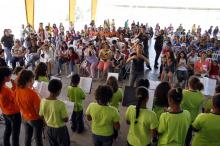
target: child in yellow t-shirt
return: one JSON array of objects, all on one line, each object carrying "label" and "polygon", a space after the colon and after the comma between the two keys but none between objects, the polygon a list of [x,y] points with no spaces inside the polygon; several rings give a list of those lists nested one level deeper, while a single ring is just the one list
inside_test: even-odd
[{"label": "child in yellow t-shirt", "polygon": [[68,97],[70,101],[74,102],[74,108],[71,117],[71,121],[72,123],[71,128],[73,132],[82,133],[84,129],[83,114],[83,101],[85,98],[85,94],[83,90],[79,87],[78,86],[78,85],[80,81],[80,76],[78,74],[74,74],[71,79],[71,85],[67,87],[67,97]]},{"label": "child in yellow t-shirt", "polygon": [[183,146],[185,142],[185,140],[189,127],[191,123],[191,117],[189,111],[185,110],[182,110],[182,109],[180,105],[181,102],[183,97],[182,90],[181,88],[176,88],[169,90],[168,95],[169,112],[162,113],[160,117],[158,131],[159,137],[158,146],[166,145],[167,146]]},{"label": "child in yellow t-shirt", "polygon": [[220,93],[219,93],[215,95],[214,96],[212,101],[212,105],[213,104],[211,113],[202,113],[198,115],[192,124],[193,130],[195,131],[195,135],[192,142],[192,146],[219,146],[220,144],[220,140],[219,136],[220,132],[220,125],[219,127],[220,119]]},{"label": "child in yellow t-shirt", "polygon": [[114,107],[113,106],[109,106],[109,103],[113,95],[113,93],[111,87],[106,85],[99,85],[95,92],[95,98],[97,102],[98,103],[90,103],[87,109],[86,114],[88,120],[92,122],[92,133],[93,141],[95,146],[100,145],[111,146],[113,142],[114,134],[114,130],[119,130],[120,126],[119,121],[120,118],[118,110]]},{"label": "child in yellow t-shirt", "polygon": [[[126,119],[128,124],[130,125],[128,134],[127,139],[128,145],[137,146],[143,146],[150,145],[153,138],[154,139],[156,136],[156,129],[158,126],[158,120],[156,115],[153,111],[146,109],[146,105],[149,97],[148,89],[146,87],[142,86],[141,86],[137,88],[136,96],[138,99],[137,105],[135,106],[133,105],[129,106],[126,112]],[[151,133],[153,134],[151,137]]]},{"label": "child in yellow t-shirt", "polygon": [[68,114],[66,106],[64,102],[57,99],[61,91],[62,87],[62,83],[60,80],[54,79],[49,82],[48,89],[50,93],[49,97],[46,98],[41,101],[39,115],[45,120],[47,127],[48,131],[47,132],[49,140],[50,145],[54,145],[61,146],[61,145],[70,146],[70,139],[67,127],[66,128],[65,122],[68,122]]}]

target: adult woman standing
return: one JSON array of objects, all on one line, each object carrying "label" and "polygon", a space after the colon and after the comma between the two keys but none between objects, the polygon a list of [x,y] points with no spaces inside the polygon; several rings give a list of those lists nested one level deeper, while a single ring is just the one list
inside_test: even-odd
[{"label": "adult woman standing", "polygon": [[22,114],[22,116],[24,120],[25,140],[25,146],[31,146],[32,136],[34,133],[34,137],[36,145],[37,146],[43,146],[42,134],[43,126],[43,121],[40,117],[39,115],[40,101],[41,101],[39,96],[38,95],[32,88],[34,80],[34,75],[32,71],[28,70],[22,70],[19,75],[17,81],[17,87],[15,91],[15,98],[19,108]]},{"label": "adult woman standing", "polygon": [[132,54],[130,56],[127,60],[126,62],[129,63],[131,61],[132,61],[131,68],[131,72],[129,82],[130,82],[130,86],[134,86],[134,82],[138,79],[140,79],[144,77],[144,63],[145,61],[148,65],[149,63],[149,62],[147,58],[143,55],[143,46],[141,44],[137,44],[136,49],[135,47],[135,52]]},{"label": "adult woman standing", "polygon": [[5,129],[3,139],[3,144],[6,146],[10,146],[10,137],[12,134],[12,145],[15,146],[19,146],[19,138],[20,132],[21,118],[20,111],[15,101],[14,95],[11,89],[8,88],[5,84],[5,83],[10,81],[11,75],[12,74],[11,70],[7,67],[0,67],[0,107],[2,111],[4,119],[5,119]]}]

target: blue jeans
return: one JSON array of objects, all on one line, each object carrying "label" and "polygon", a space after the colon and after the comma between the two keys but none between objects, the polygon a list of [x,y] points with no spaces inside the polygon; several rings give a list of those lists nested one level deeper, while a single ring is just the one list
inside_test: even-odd
[{"label": "blue jeans", "polygon": [[5,46],[4,50],[6,55],[6,59],[5,59],[7,64],[11,62],[12,55],[11,52],[11,48],[6,48]]},{"label": "blue jeans", "polygon": [[136,80],[143,79],[144,77],[144,72],[135,72],[131,71],[129,79],[129,84],[132,88],[133,87]]},{"label": "blue jeans", "polygon": [[[75,71],[76,71],[75,66],[75,62],[72,60],[70,60],[69,65],[70,73]],[[77,72],[75,72],[75,73],[76,73]]]},{"label": "blue jeans", "polygon": [[92,133],[93,143],[94,141],[94,146],[112,146],[113,141],[113,137],[111,136],[101,136],[93,134]]}]

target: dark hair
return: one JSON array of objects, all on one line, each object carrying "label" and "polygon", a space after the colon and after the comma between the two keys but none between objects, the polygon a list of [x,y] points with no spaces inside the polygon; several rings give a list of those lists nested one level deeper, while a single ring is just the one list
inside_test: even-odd
[{"label": "dark hair", "polygon": [[5,77],[7,77],[11,76],[12,72],[10,68],[6,67],[0,67],[0,91],[1,89],[4,84]]},{"label": "dark hair", "polygon": [[14,69],[13,74],[18,75],[24,68],[20,66],[18,66]]},{"label": "dark hair", "polygon": [[179,64],[179,62],[181,57],[181,53],[185,54],[184,55],[184,58],[186,61],[187,64],[187,55],[184,51],[180,51],[177,55],[177,59],[176,59]]},{"label": "dark hair", "polygon": [[143,87],[149,88],[150,84],[150,83],[148,79],[141,79],[136,82],[136,87],[145,86]]},{"label": "dark hair", "polygon": [[25,69],[21,71],[17,79],[17,86],[21,88],[24,88],[28,82],[32,79],[34,79],[34,73],[30,70],[25,70]]},{"label": "dark hair", "polygon": [[195,76],[191,76],[189,79],[188,84],[193,90],[201,90],[203,85],[202,84],[199,79]]},{"label": "dark hair", "polygon": [[80,80],[80,76],[78,74],[74,74],[71,79],[71,86],[77,86],[79,84]]},{"label": "dark hair", "polygon": [[38,80],[39,76],[47,76],[47,65],[45,63],[41,62],[37,65],[37,66],[35,70],[35,80]]},{"label": "dark hair", "polygon": [[138,121],[137,120],[139,116],[140,111],[140,107],[143,101],[144,100],[149,98],[149,93],[147,88],[143,86],[141,86],[137,88],[136,91],[136,97],[138,100],[136,106],[136,116],[135,125]]},{"label": "dark hair", "polygon": [[60,91],[62,88],[62,82],[61,81],[56,79],[52,79],[49,83],[48,87],[48,91],[51,93],[55,94],[59,92],[60,92]]},{"label": "dark hair", "polygon": [[182,100],[183,96],[182,92],[182,88],[172,88],[174,89],[170,89],[168,93],[169,98],[173,98],[172,99],[175,103],[180,104]]},{"label": "dark hair", "polygon": [[220,93],[216,94],[213,96],[213,106],[219,109],[220,109]]},{"label": "dark hair", "polygon": [[168,104],[168,93],[171,88],[170,84],[168,83],[170,82],[161,82],[156,88],[154,94],[155,99],[154,101],[154,105],[163,106],[161,107],[166,107],[170,106]]},{"label": "dark hair", "polygon": [[216,95],[218,93],[220,93],[220,84],[217,84],[215,90]]},{"label": "dark hair", "polygon": [[111,101],[113,94],[112,88],[110,86],[106,85],[99,85],[95,92],[95,98],[99,104],[103,104],[106,105]]},{"label": "dark hair", "polygon": [[107,81],[107,85],[108,85],[112,88],[113,92],[113,93],[117,92],[118,88],[118,83],[117,79],[113,76],[110,76]]}]

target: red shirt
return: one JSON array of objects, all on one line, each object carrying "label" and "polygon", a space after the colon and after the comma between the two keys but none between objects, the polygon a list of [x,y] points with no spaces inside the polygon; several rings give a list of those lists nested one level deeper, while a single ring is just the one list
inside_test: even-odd
[{"label": "red shirt", "polygon": [[219,75],[219,66],[218,65],[214,66],[212,63],[210,73],[209,72],[210,77],[212,75]]}]

